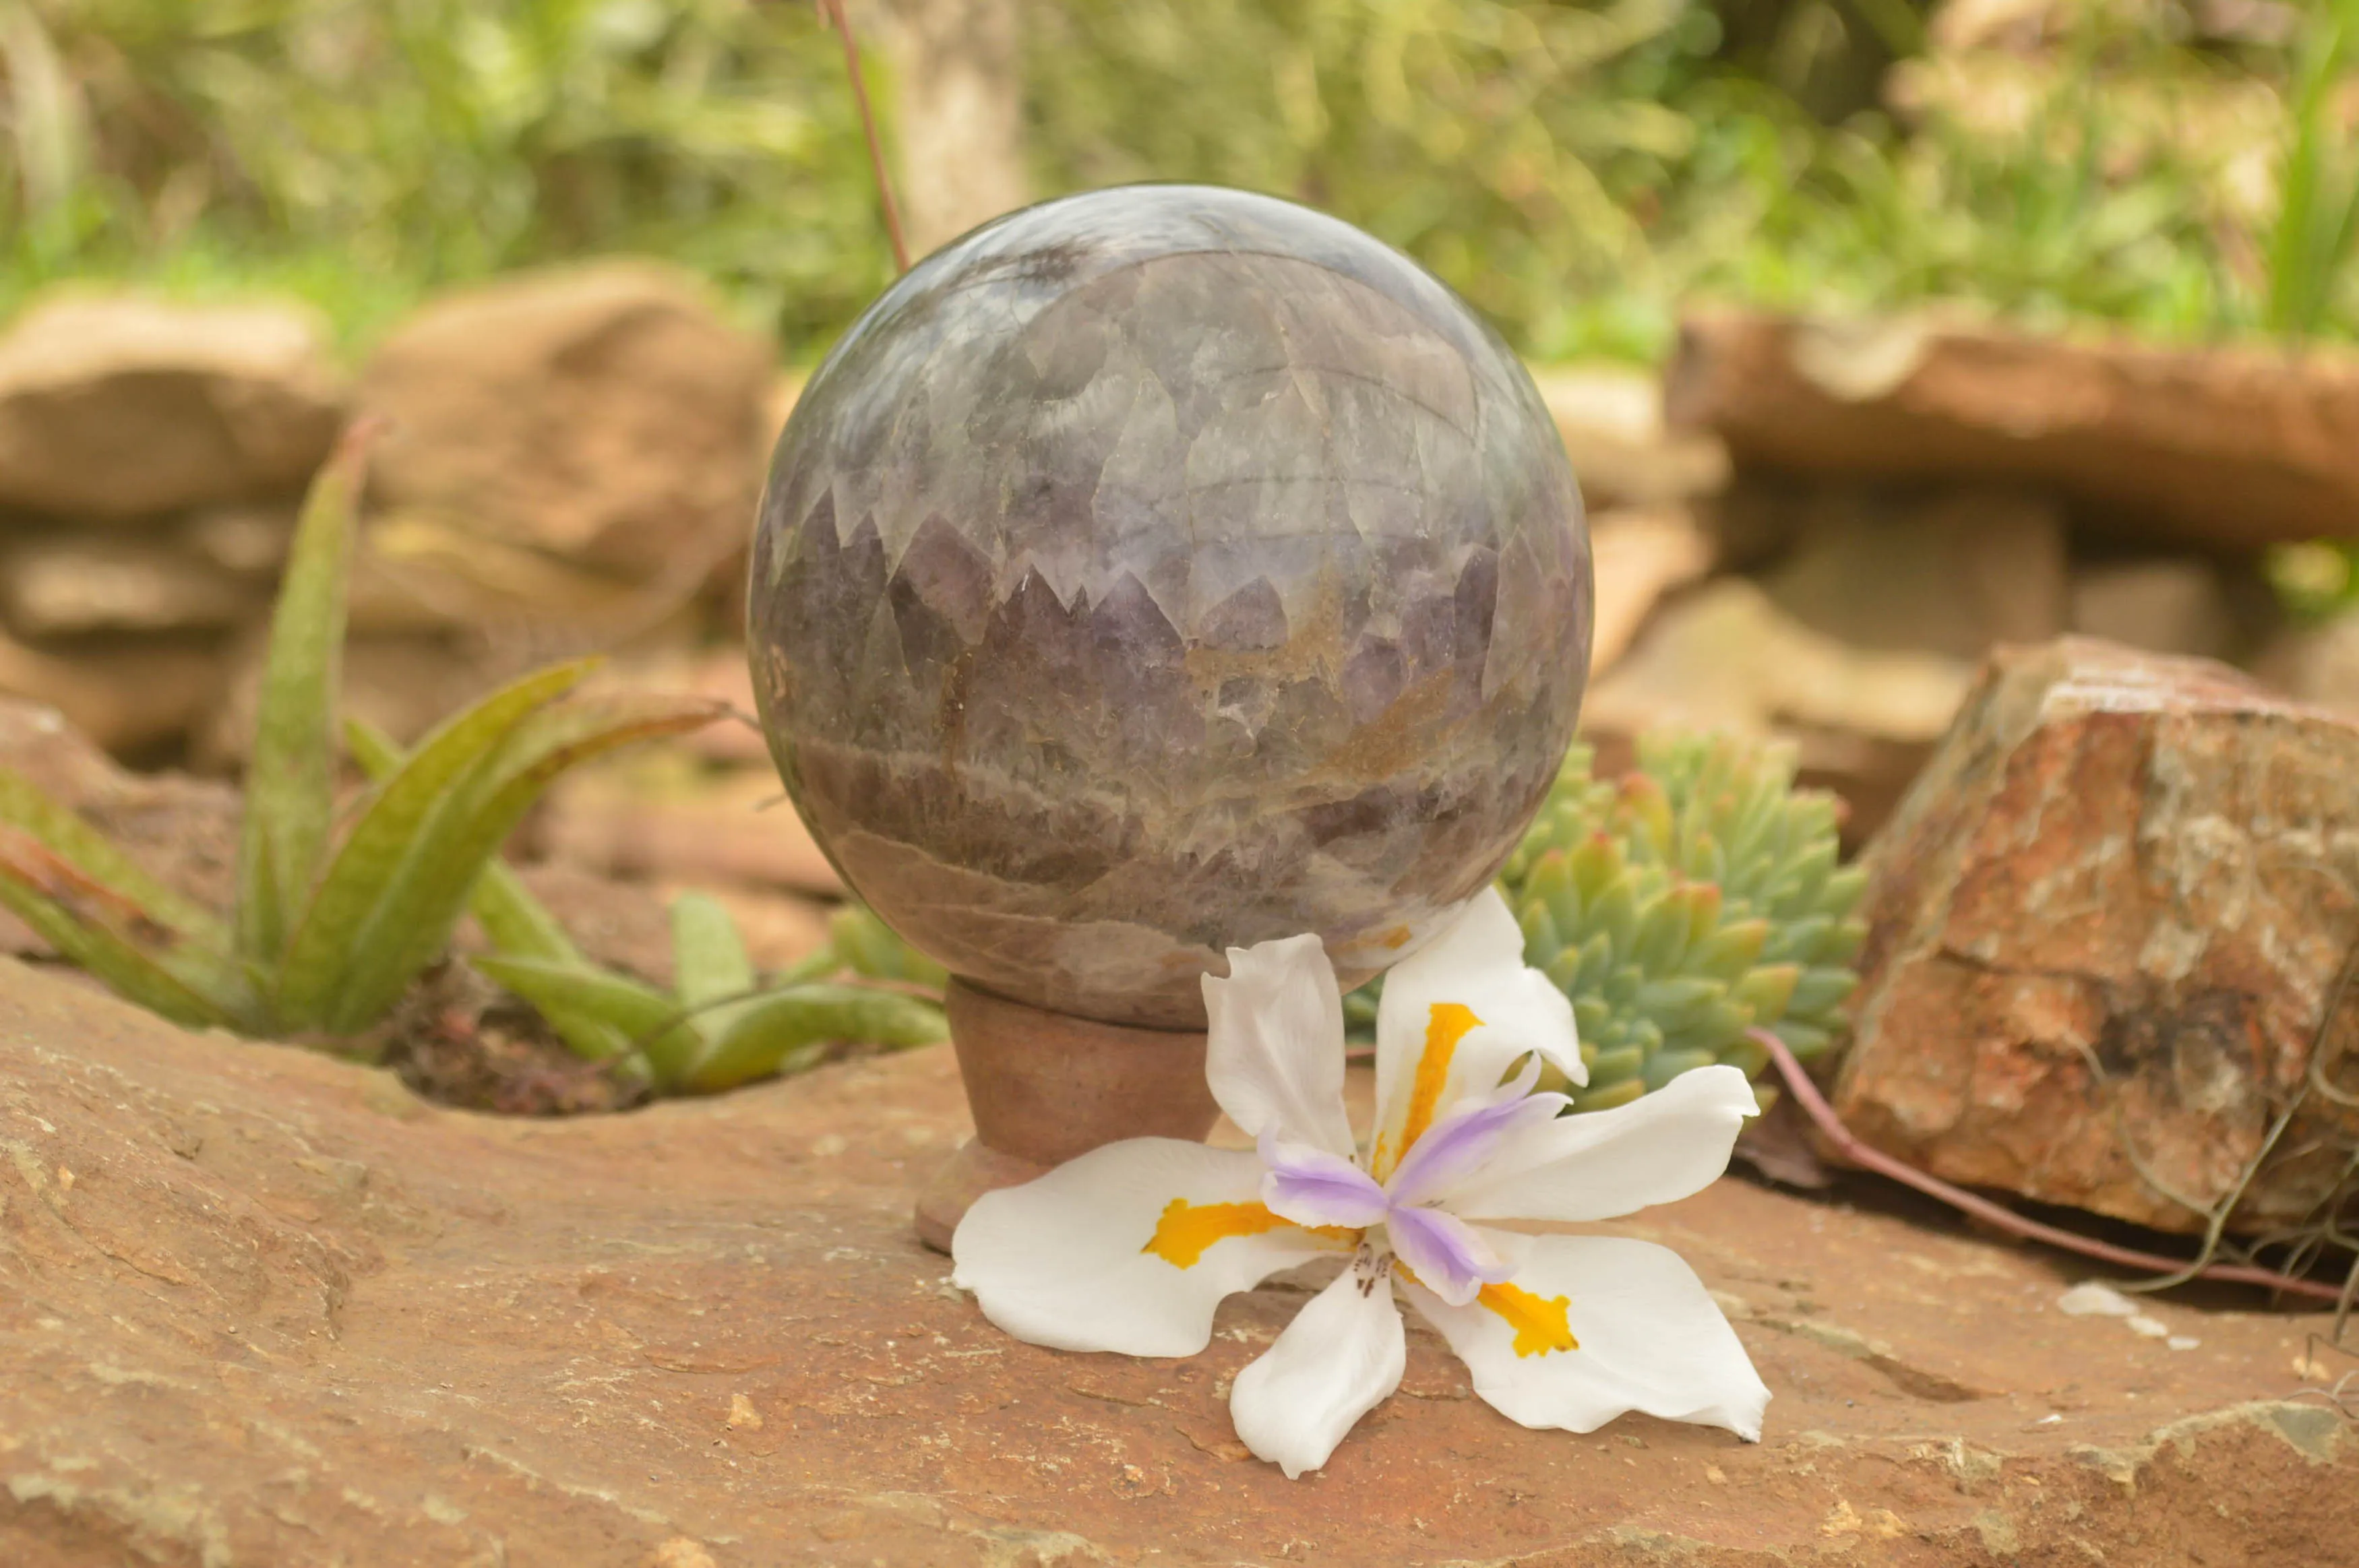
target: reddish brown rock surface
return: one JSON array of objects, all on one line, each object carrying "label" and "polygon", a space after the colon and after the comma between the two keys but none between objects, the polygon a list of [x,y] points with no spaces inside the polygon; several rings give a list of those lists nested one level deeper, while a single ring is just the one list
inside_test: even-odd
[{"label": "reddish brown rock surface", "polygon": [[[2359,722],[2274,697],[2223,665],[2071,639],[1998,654],[1872,854],[1857,1039],[1843,1064],[1834,1101],[1853,1130],[1946,1177],[2173,1230],[2201,1230],[2203,1208],[2227,1195],[2310,1072],[2314,1044],[2322,1044],[2330,1087],[2358,1088],[2359,987],[2321,1034],[2321,1016],[2359,930]],[[2303,1223],[2328,1196],[2359,1138],[2359,1114],[2312,1092],[2236,1214],[2241,1230]]]},{"label": "reddish brown rock surface", "polygon": [[908,1228],[913,1186],[969,1129],[947,1050],[850,1065],[720,1099],[568,1121],[510,1121],[427,1108],[377,1073],[283,1048],[186,1034],[41,973],[0,961],[0,1562],[32,1568],[346,1563],[752,1568],[780,1564],[1399,1563],[1671,1562],[1729,1568],[1790,1563],[2265,1564],[2312,1562],[2359,1525],[2359,1435],[2304,1387],[2332,1380],[2339,1358],[2305,1341],[2325,1321],[2164,1303],[2149,1309],[2186,1349],[2054,1305],[2071,1276],[2033,1257],[1886,1215],[1806,1202],[1732,1182],[1627,1227],[1677,1246],[1724,1297],[1775,1395],[1764,1445],[1634,1417],[1585,1438],[1517,1429],[1479,1402],[1437,1338],[1413,1328],[1407,1382],[1314,1479],[1291,1484],[1237,1446],[1224,1409],[1227,1382],[1306,1299],[1291,1280],[1233,1301],[1206,1355],[1181,1362],[1062,1355],[1016,1344],[989,1328]]},{"label": "reddish brown rock surface", "polygon": [[2270,542],[2359,534],[2359,361],[2321,354],[2297,360],[2275,351],[2180,351],[2118,341],[2060,341],[1928,318],[1836,324],[1724,311],[1691,317],[1667,381],[1666,404],[1673,426],[1711,429],[1727,442],[1737,461],[1812,474],[2040,482],[2076,499],[2093,517],[2122,520],[2147,540],[2159,529],[2201,545],[2246,550]]}]

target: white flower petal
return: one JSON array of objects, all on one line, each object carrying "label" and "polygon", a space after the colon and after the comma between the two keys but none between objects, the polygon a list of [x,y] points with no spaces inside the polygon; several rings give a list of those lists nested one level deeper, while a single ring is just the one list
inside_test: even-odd
[{"label": "white flower petal", "polygon": [[1759,1110],[1755,1092],[1741,1070],[1715,1065],[1681,1074],[1664,1087],[1620,1108],[1517,1125],[1501,1142],[1484,1165],[1442,1193],[1437,1201],[1465,1218],[1583,1221],[1609,1218],[1690,1195],[1723,1174],[1743,1120]]},{"label": "white flower petal", "polygon": [[1344,1038],[1341,999],[1332,965],[1315,934],[1229,949],[1230,973],[1225,979],[1208,975],[1201,981],[1208,1016],[1207,1078],[1223,1111],[1251,1138],[1267,1131],[1349,1158],[1354,1149],[1343,1100]]},{"label": "white flower petal", "polygon": [[[1539,1237],[1506,1290],[1523,1296],[1501,1295],[1495,1286],[1467,1306],[1452,1307],[1420,1287],[1403,1281],[1400,1287],[1469,1367],[1477,1394],[1520,1425],[1587,1433],[1632,1410],[1675,1421],[1724,1427],[1749,1441],[1758,1441],[1768,1392],[1725,1319],[1688,1265],[1669,1249],[1635,1239],[1603,1237]],[[1557,1347],[1559,1329],[1569,1329],[1574,1347]]]},{"label": "white flower petal", "polygon": [[1524,965],[1521,931],[1495,887],[1473,899],[1460,920],[1438,939],[1388,971],[1379,1008],[1376,1062],[1377,1120],[1370,1169],[1384,1178],[1423,1129],[1466,1097],[1492,1092],[1518,1058],[1534,1051],[1576,1083],[1586,1082],[1570,1000],[1540,972]]},{"label": "white flower petal", "polygon": [[1260,1202],[1263,1164],[1251,1152],[1217,1151],[1180,1140],[1138,1138],[1093,1150],[1026,1184],[984,1194],[966,1213],[953,1236],[953,1284],[974,1292],[988,1320],[1022,1340],[1056,1348],[1160,1357],[1188,1357],[1206,1347],[1219,1302],[1280,1270],[1341,1249],[1344,1244],[1313,1234],[1269,1214]]},{"label": "white flower petal", "polygon": [[1257,1456],[1280,1465],[1289,1479],[1322,1466],[1359,1418],[1395,1391],[1407,1367],[1405,1332],[1385,1268],[1354,1264],[1308,1303],[1266,1353],[1241,1371],[1234,1380],[1230,1409],[1239,1439]]}]

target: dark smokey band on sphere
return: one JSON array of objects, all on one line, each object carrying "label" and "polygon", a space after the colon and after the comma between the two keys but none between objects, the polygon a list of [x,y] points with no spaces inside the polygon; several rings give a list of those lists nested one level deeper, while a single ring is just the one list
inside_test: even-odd
[{"label": "dark smokey band on sphere", "polygon": [[1404,256],[1346,224],[1278,200],[1204,187],[1158,186],[1105,190],[1027,209],[979,230],[919,264],[861,319],[811,379],[778,445],[756,531],[750,611],[756,687],[771,744],[795,802],[849,884],[907,937],[961,976],[1018,1001],[1114,1022],[1201,1028],[1200,975],[1225,970],[1224,947],[1315,930],[1349,981],[1401,957],[1489,881],[1545,792],[1571,739],[1587,667],[1592,574],[1580,499],[1557,432],[1520,362],[1453,294]]}]

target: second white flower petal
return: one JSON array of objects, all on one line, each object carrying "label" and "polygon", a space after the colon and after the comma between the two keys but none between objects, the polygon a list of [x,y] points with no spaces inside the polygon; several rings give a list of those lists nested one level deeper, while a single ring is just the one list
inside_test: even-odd
[{"label": "second white flower petal", "polygon": [[1511,1219],[1572,1222],[1610,1218],[1689,1196],[1721,1176],[1745,1119],[1758,1112],[1756,1095],[1742,1072],[1732,1066],[1715,1065],[1691,1070],[1672,1079],[1666,1087],[1622,1107],[1520,1125],[1484,1164],[1441,1195],[1451,1210],[1469,1219]]},{"label": "second white flower petal", "polygon": [[1021,1340],[1055,1348],[1160,1357],[1191,1356],[1207,1346],[1219,1302],[1283,1269],[1341,1249],[1342,1245],[1271,1215],[1259,1200],[1265,1166],[1256,1155],[1168,1139],[1139,1139],[1095,1149],[1024,1185],[984,1194],[967,1212],[953,1236],[954,1284],[974,1292],[987,1319]]},{"label": "second white flower petal", "polygon": [[1377,1118],[1371,1168],[1381,1179],[1427,1127],[1468,1097],[1494,1091],[1517,1058],[1535,1052],[1576,1083],[1585,1082],[1571,1002],[1543,974],[1523,963],[1523,935],[1495,886],[1476,896],[1450,931],[1387,973],[1379,1006],[1376,1062]]},{"label": "second white flower petal", "polygon": [[1390,1282],[1380,1265],[1372,1270],[1355,1262],[1303,1308],[1266,1353],[1236,1375],[1230,1407],[1239,1439],[1257,1456],[1280,1465],[1289,1479],[1322,1466],[1358,1420],[1397,1390],[1406,1368],[1405,1332]]},{"label": "second white flower petal", "polygon": [[1206,975],[1201,985],[1208,1012],[1207,1079],[1215,1098],[1228,1117],[1251,1138],[1269,1133],[1349,1159],[1354,1148],[1343,1100],[1344,1044],[1341,997],[1332,968],[1317,935],[1307,935],[1227,950],[1232,972],[1225,978]]},{"label": "second white flower petal", "polygon": [[1470,1368],[1477,1395],[1524,1426],[1588,1433],[1633,1410],[1669,1420],[1723,1427],[1757,1442],[1769,1394],[1730,1325],[1689,1266],[1669,1249],[1625,1238],[1555,1236],[1536,1238],[1507,1286],[1491,1287],[1468,1306],[1452,1306],[1413,1283],[1400,1286]]}]

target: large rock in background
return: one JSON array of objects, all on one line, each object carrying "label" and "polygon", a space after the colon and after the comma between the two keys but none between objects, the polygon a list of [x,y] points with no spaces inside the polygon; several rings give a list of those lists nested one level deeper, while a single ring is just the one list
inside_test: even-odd
[{"label": "large rock in background", "polygon": [[109,633],[209,632],[225,630],[263,613],[267,597],[253,585],[197,552],[128,538],[63,535],[38,539],[0,550],[0,620],[16,633],[36,639]]},{"label": "large rock in background", "polygon": [[1967,486],[1920,494],[1891,494],[1857,487],[1827,487],[1797,501],[1797,539],[1763,580],[1777,606],[1814,631],[1862,649],[1922,652],[1976,661],[1995,643],[2044,640],[2064,632],[2069,602],[2067,547],[2061,508],[2041,494]]},{"label": "large rock in background", "polygon": [[2348,611],[2321,624],[2288,628],[2273,640],[2256,660],[2256,673],[2273,685],[2303,700],[2344,711],[2359,719],[2359,611]]},{"label": "large rock in background", "polygon": [[[1883,823],[1952,718],[1973,678],[1973,665],[1963,659],[1923,649],[1868,649],[1826,634],[1785,611],[1758,584],[1744,577],[1718,578],[1655,611],[1635,644],[1600,676],[1584,701],[1580,733],[1597,747],[1600,773],[1611,776],[1634,764],[1636,738],[1654,729],[1681,729],[1795,741],[1803,784],[1833,790],[1845,804],[1844,840],[1854,847]],[[1603,587],[1601,565],[1600,605],[1611,604],[1618,592]]]},{"label": "large rock in background", "polygon": [[1618,365],[1574,364],[1532,367],[1535,383],[1562,438],[1591,515],[1618,507],[1659,507],[1689,502],[1723,489],[1729,480],[1730,458],[1721,441],[1708,433],[1692,429],[1671,430],[1665,422],[1661,378],[1651,371]]},{"label": "large rock in background", "polygon": [[1714,311],[1688,319],[1665,395],[1671,424],[1711,429],[1727,442],[1740,465],[1851,478],[2009,481],[2052,487],[2088,518],[2151,543],[2158,534],[2227,551],[2329,535],[2359,535],[2359,359],[2320,351],[2299,358],[2260,350],[2171,350],[2124,341],[2051,339],[1929,316],[1843,323]]},{"label": "large rock in background", "polygon": [[[2245,642],[2243,622],[2261,619],[2261,614],[2243,613],[2219,568],[2201,557],[2181,556],[2090,565],[2075,575],[2071,592],[2071,631],[2155,652],[2226,657]],[[2237,581],[2237,587],[2257,587],[2248,578]],[[2286,687],[2292,696],[2307,696],[2302,691]]]},{"label": "large rock in background", "polygon": [[330,362],[322,332],[311,314],[283,306],[201,307],[168,305],[135,297],[68,295],[29,308],[0,338],[0,508],[118,522],[208,503],[272,496],[300,489],[325,454],[345,411],[345,385]]},{"label": "large rock in background", "polygon": [[[1873,852],[1856,1035],[1834,1091],[1838,1112],[1865,1141],[1949,1179],[2177,1231],[2196,1231],[2258,1154],[2274,1119],[2301,1093],[2321,1040],[2329,1087],[2359,1091],[2359,986],[2322,1031],[2321,1017],[2359,934],[2359,721],[2275,697],[2223,665],[2071,639],[1999,654]],[[2235,1213],[2246,1233],[2313,1221],[2359,1143],[2359,1113],[2312,1092]]]},{"label": "large rock in background", "polygon": [[416,510],[470,535],[545,552],[636,583],[676,582],[690,590],[719,558],[744,546],[769,429],[770,352],[761,341],[724,323],[688,276],[650,263],[617,261],[515,276],[437,299],[396,329],[363,372],[362,401],[393,421],[373,461],[374,491],[395,510]]},{"label": "large rock in background", "polygon": [[1235,1442],[1226,1389],[1310,1298],[1299,1272],[1231,1299],[1207,1351],[1184,1361],[1056,1353],[995,1331],[909,1229],[915,1185],[970,1130],[951,1052],[939,1047],[633,1114],[527,1122],[427,1106],[380,1072],[287,1048],[189,1033],[0,958],[0,1563],[32,1568],[415,1563],[749,1568],[791,1563],[1027,1568],[1092,1564],[1675,1563],[1696,1568],[1802,1563],[2323,1563],[2359,1530],[2359,1441],[2319,1392],[2334,1373],[2302,1336],[2330,1319],[2154,1303],[2155,1336],[2058,1309],[2070,1276],[2024,1250],[1731,1182],[1614,1227],[1676,1248],[1714,1289],[1774,1394],[1764,1444],[1636,1416],[1588,1435],[1522,1430],[1480,1402],[1438,1336],[1413,1324],[1400,1392],[1364,1420],[1317,1478],[1292,1483]]},{"label": "large rock in background", "polygon": [[223,660],[212,642],[176,638],[114,641],[76,650],[71,657],[27,645],[0,633],[0,703],[25,698],[57,714],[119,757],[150,759],[176,744],[220,697],[223,676]]}]

